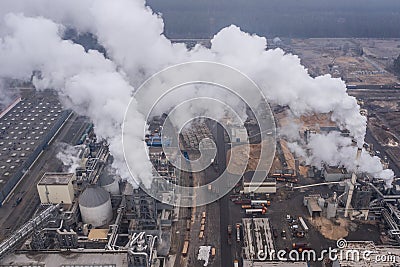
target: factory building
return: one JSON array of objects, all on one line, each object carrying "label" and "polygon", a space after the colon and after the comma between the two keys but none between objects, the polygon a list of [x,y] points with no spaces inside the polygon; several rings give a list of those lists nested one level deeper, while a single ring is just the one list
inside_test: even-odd
[{"label": "factory building", "polygon": [[57,96],[53,91],[47,90],[40,92],[36,92],[33,90],[27,90],[22,93],[21,98],[17,98],[6,110],[2,112],[0,119],[0,205],[7,197],[36,159],[60,129],[65,121],[70,116],[71,112],[63,110]]},{"label": "factory building", "polygon": [[74,198],[74,194],[73,181],[75,176],[74,173],[45,173],[37,185],[37,190],[39,194],[40,200],[42,204],[50,204],[48,203],[56,204],[63,203],[68,204],[72,204]]},{"label": "factory building", "polygon": [[312,196],[308,196],[304,197],[303,203],[307,208],[309,212],[310,217],[312,217],[312,218],[321,216],[322,212],[322,209],[324,206],[325,201],[324,200],[320,195],[310,195]]},{"label": "factory building", "polygon": [[[276,193],[276,179],[274,178],[268,178],[266,172],[260,171],[249,171],[243,174],[243,183],[244,187],[243,189],[243,193],[247,194],[248,193]],[[253,177],[258,181],[263,181],[261,182],[256,182],[252,181]]]},{"label": "factory building", "polygon": [[213,137],[209,129],[204,121],[204,120],[199,119],[192,122],[191,127],[184,127],[182,130],[181,134],[183,143],[185,148],[189,150],[197,150],[199,145],[203,139],[213,139]]},{"label": "factory building", "polygon": [[[76,173],[45,173],[37,185],[40,197],[43,203],[54,203],[42,205],[43,212],[37,214],[18,231],[17,240],[11,239],[0,244],[0,259],[7,263],[13,262],[16,257],[25,264],[31,262],[26,257],[11,253],[15,247],[16,241],[23,244],[21,248],[25,251],[35,250],[49,266],[57,265],[63,263],[67,264],[58,253],[49,254],[40,252],[51,250],[59,253],[65,249],[78,255],[74,259],[74,263],[83,265],[92,264],[112,264],[116,262],[125,262],[117,266],[131,266],[148,267],[163,266],[163,257],[167,256],[170,249],[172,208],[167,205],[157,205],[156,201],[142,191],[133,188],[131,184],[125,182],[121,183],[106,171],[106,167],[108,151],[107,146],[104,142],[94,143],[90,140],[86,140],[82,151],[89,147],[89,153],[81,153],[83,165]],[[102,255],[95,259],[79,257],[87,252]],[[21,231],[25,235],[18,235]]]},{"label": "factory building", "polygon": [[231,132],[232,143],[244,143],[248,142],[248,134],[246,128],[236,128],[232,127]]},{"label": "factory building", "polygon": [[348,173],[346,169],[344,168],[332,166],[324,165],[322,173],[322,175],[324,178],[326,182],[330,182],[339,181],[350,178],[351,177],[351,173]]}]

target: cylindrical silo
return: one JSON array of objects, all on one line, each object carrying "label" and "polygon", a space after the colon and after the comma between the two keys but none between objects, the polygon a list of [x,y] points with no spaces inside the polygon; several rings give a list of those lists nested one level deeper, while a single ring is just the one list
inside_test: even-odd
[{"label": "cylindrical silo", "polygon": [[318,200],[318,204],[321,209],[323,209],[325,204],[325,199],[321,197],[319,197]]},{"label": "cylindrical silo", "polygon": [[332,201],[329,201],[327,207],[327,217],[328,219],[333,218],[336,216],[337,208],[337,203]]},{"label": "cylindrical silo", "polygon": [[113,195],[119,195],[120,193],[120,191],[118,179],[115,179],[113,176],[108,174],[104,172],[104,173],[100,175],[99,180],[99,185],[104,189]]},{"label": "cylindrical silo", "polygon": [[87,187],[79,197],[79,205],[83,223],[90,224],[94,227],[101,226],[107,224],[111,221],[113,216],[110,195],[106,190],[100,187]]}]

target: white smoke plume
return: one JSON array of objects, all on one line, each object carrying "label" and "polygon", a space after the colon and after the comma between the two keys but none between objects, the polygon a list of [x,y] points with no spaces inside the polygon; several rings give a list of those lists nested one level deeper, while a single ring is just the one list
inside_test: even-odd
[{"label": "white smoke plume", "polygon": [[16,99],[17,95],[13,92],[9,90],[9,82],[8,82],[0,77],[0,111],[6,108]]},{"label": "white smoke plume", "polygon": [[9,104],[11,100],[9,99],[6,87],[5,88],[5,83],[3,79],[0,79],[0,108],[3,108]]},{"label": "white smoke plume", "polygon": [[[313,113],[331,113],[331,118],[342,128],[348,129],[360,147],[363,143],[366,129],[366,118],[360,115],[356,99],[347,94],[344,82],[326,75],[314,78],[310,77],[297,56],[288,54],[280,49],[266,50],[267,43],[265,38],[245,33],[235,26],[227,27],[214,36],[210,50],[198,44],[194,49],[188,51],[183,44],[172,44],[163,34],[164,25],[161,17],[155,14],[146,6],[144,1],[116,0],[66,0],[2,0],[0,4],[0,17],[5,18],[6,24],[0,23],[0,33],[4,36],[1,42],[1,50],[0,77],[26,78],[33,70],[40,69],[44,79],[35,81],[35,85],[40,88],[54,87],[68,100],[64,103],[83,114],[91,117],[95,124],[97,135],[109,141],[111,151],[115,157],[114,163],[122,172],[121,176],[126,179],[129,177],[121,154],[120,128],[123,117],[123,112],[134,86],[138,86],[151,75],[172,64],[193,60],[213,60],[233,66],[249,76],[257,82],[270,102],[288,106],[295,116]],[[43,16],[65,26],[72,27],[81,32],[92,32],[105,48],[110,60],[104,58],[100,53],[93,51],[86,53],[82,47],[67,41],[62,41],[60,37],[60,26],[48,20],[35,16]],[[138,161],[137,169],[133,171],[135,178],[148,183],[151,178],[151,169],[146,155],[140,154],[143,149],[140,129],[133,129],[138,147],[131,149]],[[171,108],[182,100],[174,97],[164,108]],[[333,153],[340,144],[334,143],[326,150]],[[5,15],[10,12],[14,13],[23,12],[28,18],[21,15]],[[138,122],[144,123],[142,115],[138,112]],[[345,157],[336,161],[345,162]]]},{"label": "white smoke plume", "polygon": [[301,140],[300,132],[302,124],[300,126],[298,122],[294,120],[293,116],[291,113],[287,112],[288,113],[284,116],[287,116],[287,122],[286,122],[278,128],[278,130],[279,136],[290,142],[293,142]]},{"label": "white smoke plume", "polygon": [[352,143],[351,138],[341,136],[339,132],[335,131],[325,134],[315,134],[311,135],[310,140],[306,147],[309,151],[308,156],[304,149],[296,143],[289,143],[289,147],[296,155],[305,159],[306,163],[314,166],[321,167],[321,162],[325,163],[331,166],[339,166],[344,167],[349,171],[356,171],[360,173],[367,173],[371,175],[375,178],[378,178],[384,180],[387,188],[391,188],[394,176],[393,170],[387,169],[383,169],[383,167],[379,157],[370,155],[367,151],[363,150],[361,154],[360,160],[356,163],[356,154],[357,148]]},{"label": "white smoke plume", "polygon": [[63,166],[68,168],[68,172],[73,173],[75,172],[76,168],[78,168],[80,165],[81,160],[79,156],[80,151],[82,148],[82,146],[72,146],[68,144],[64,143],[59,143],[58,148],[59,152],[55,155],[63,164]]},{"label": "white smoke plume", "polygon": [[[124,162],[121,146],[120,130],[122,119],[133,89],[129,84],[122,72],[118,71],[114,63],[95,50],[86,53],[82,46],[60,39],[63,28],[51,21],[43,18],[34,18],[26,17],[20,14],[10,14],[5,16],[5,23],[10,34],[0,39],[0,76],[28,80],[34,70],[41,70],[41,78],[34,79],[34,83],[37,88],[55,88],[63,97],[61,98],[66,106],[72,108],[81,114],[88,116],[92,119],[96,126],[96,132],[100,138],[104,138],[110,143],[110,150],[115,159],[115,166],[121,172],[121,176],[127,179],[130,177],[129,173]],[[151,166],[147,159],[147,155],[141,155],[138,159],[138,167],[132,171],[137,179],[140,173],[147,171],[147,178],[151,173]],[[136,116],[139,130],[145,123],[139,112]],[[142,136],[135,135],[133,138],[137,137],[139,142],[143,143]],[[136,153],[141,153],[141,149]]]}]

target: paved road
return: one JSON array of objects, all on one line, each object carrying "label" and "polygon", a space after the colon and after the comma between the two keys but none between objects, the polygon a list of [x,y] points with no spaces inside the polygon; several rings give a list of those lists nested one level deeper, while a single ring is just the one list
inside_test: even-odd
[{"label": "paved road", "polygon": [[[233,260],[231,247],[228,243],[228,235],[227,228],[230,223],[229,197],[230,196],[226,195],[219,200],[220,216],[220,240],[221,262],[221,267],[227,267],[232,265]],[[215,125],[214,123],[210,128],[215,140],[217,148],[217,154],[218,174],[221,175],[226,168],[226,155],[227,151],[225,142],[224,137],[224,128],[219,124]]]},{"label": "paved road", "polygon": [[[68,131],[73,124],[76,118],[74,113],[66,122],[53,141],[43,152],[39,157],[36,162],[28,171],[14,190],[14,193],[7,202],[0,209],[0,239],[6,238],[10,234],[29,219],[33,214],[40,203],[39,196],[37,192],[36,185],[42,176],[46,171],[54,171],[61,166],[55,165],[56,161],[54,159],[57,152],[56,149],[56,142],[64,139],[69,131]],[[19,206],[13,207],[13,203],[15,203],[16,198],[22,194],[23,198]]]}]

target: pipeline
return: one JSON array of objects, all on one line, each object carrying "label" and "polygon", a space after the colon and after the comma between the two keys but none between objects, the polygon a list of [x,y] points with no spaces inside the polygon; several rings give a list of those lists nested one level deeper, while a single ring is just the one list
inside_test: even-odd
[{"label": "pipeline", "polygon": [[0,259],[6,255],[7,253],[11,252],[14,247],[22,240],[28,236],[39,226],[43,223],[47,221],[52,217],[54,212],[60,207],[60,203],[56,205],[52,205],[43,211],[37,216],[27,222],[22,226],[12,235],[7,239],[0,244]]}]

